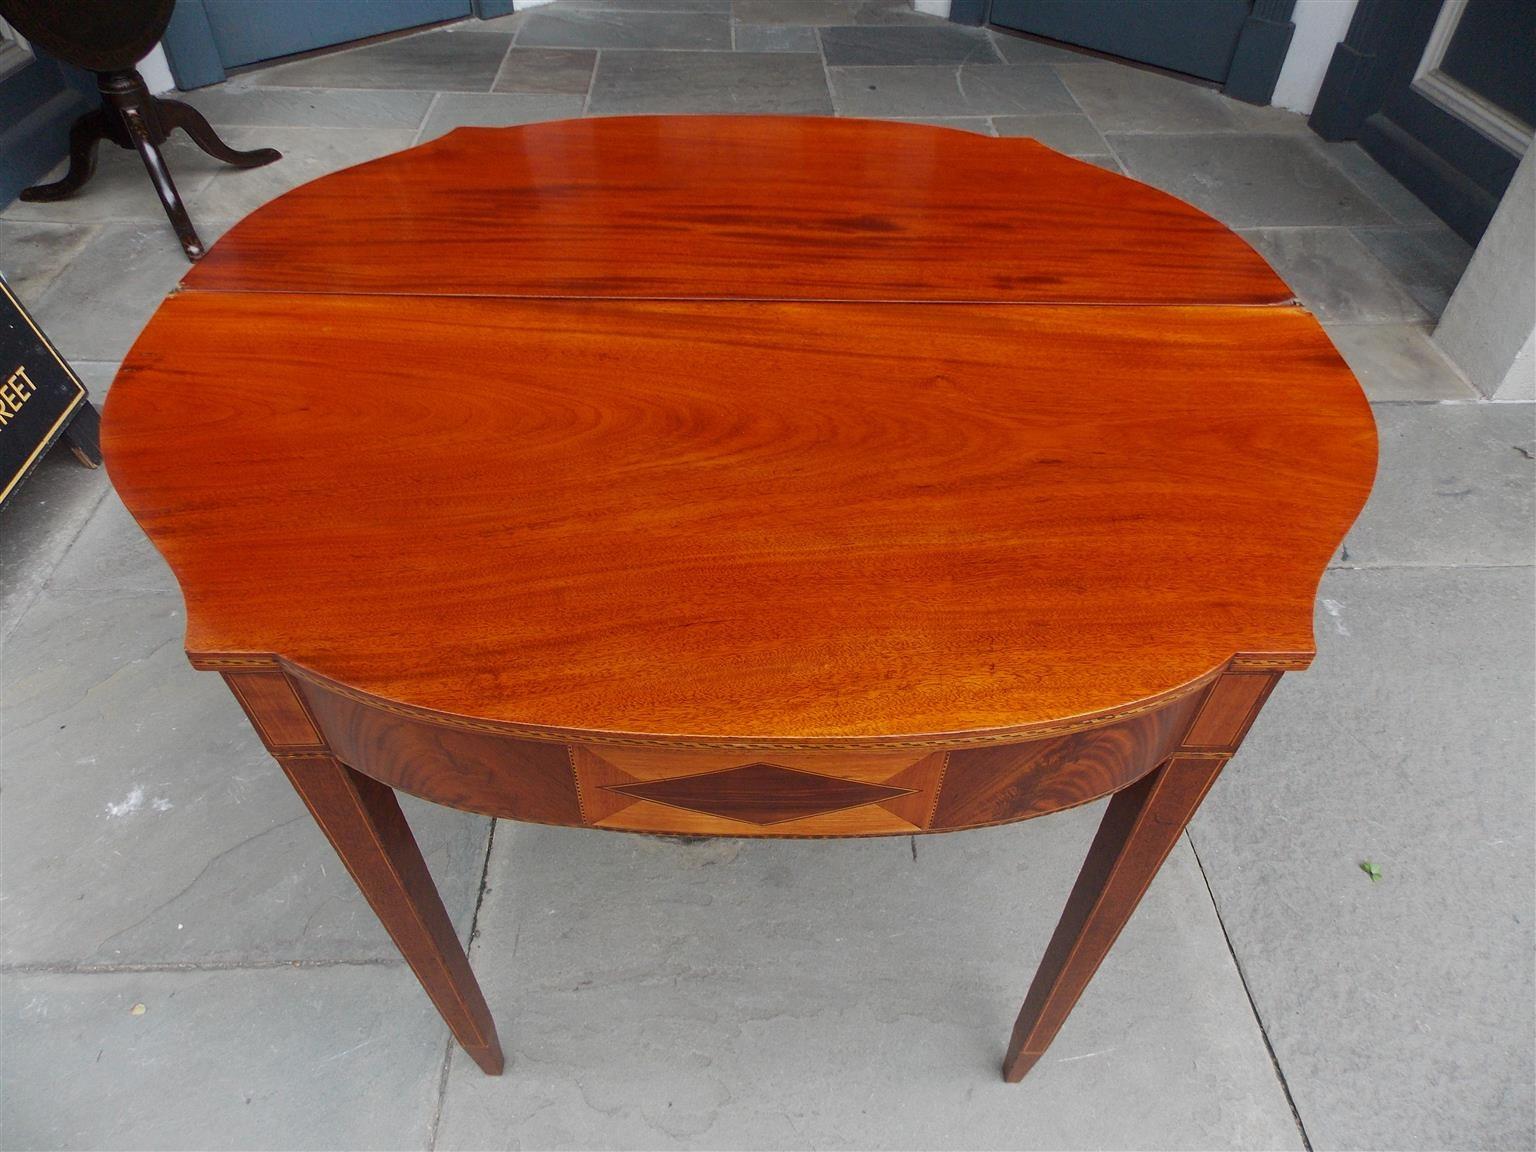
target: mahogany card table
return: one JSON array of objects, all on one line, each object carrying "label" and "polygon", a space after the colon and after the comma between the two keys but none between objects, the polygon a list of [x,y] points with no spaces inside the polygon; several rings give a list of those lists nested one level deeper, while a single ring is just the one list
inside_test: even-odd
[{"label": "mahogany card table", "polygon": [[1376,434],[1365,397],[1316,321],[1245,241],[1185,202],[1024,139],[992,139],[930,126],[822,118],[628,117],[469,130],[314,181],[266,205],[230,231],[165,301],[128,357],[106,401],[104,449],[116,490],[175,572],[187,603],[187,651],[194,666],[221,674],[467,1052],[490,1074],[504,1063],[491,1015],[397,803],[396,790],[496,818],[638,833],[740,837],[907,836],[1003,824],[1112,797],[1017,1021],[1003,1072],[1018,1081],[1044,1052],[1281,675],[1312,660],[1315,587],[1373,482]]}]

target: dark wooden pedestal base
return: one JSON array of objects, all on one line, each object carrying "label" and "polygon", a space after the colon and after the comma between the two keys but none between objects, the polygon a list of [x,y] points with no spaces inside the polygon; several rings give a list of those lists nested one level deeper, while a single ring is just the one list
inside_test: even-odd
[{"label": "dark wooden pedestal base", "polygon": [[138,152],[189,261],[199,259],[205,251],[159,148],[173,130],[181,128],[204,152],[236,167],[254,168],[279,160],[282,153],[270,148],[243,151],[230,148],[196,109],[178,101],[152,96],[135,68],[97,73],[102,106],[78,118],[70,131],[70,164],[65,176],[57,182],[29,187],[20,193],[21,201],[50,202],[72,197],[90,178],[95,168],[96,147],[103,138]]}]

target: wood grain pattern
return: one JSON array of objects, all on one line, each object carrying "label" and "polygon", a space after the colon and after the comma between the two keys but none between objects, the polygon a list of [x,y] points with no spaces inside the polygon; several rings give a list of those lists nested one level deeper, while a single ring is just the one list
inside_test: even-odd
[{"label": "wood grain pattern", "polygon": [[904,796],[909,790],[798,770],[760,761],[705,773],[606,786],[614,792],[690,812],[747,822],[762,827],[853,809]]},{"label": "wood grain pattern", "polygon": [[985,749],[969,749],[952,752],[931,827],[936,830],[965,828],[1016,820],[1082,804],[1121,789],[1161,762],[1174,750],[1203,694],[1195,694],[1157,711],[1118,724],[1053,739]]},{"label": "wood grain pattern", "polygon": [[[1279,677],[1279,673],[1228,672],[1199,700],[1196,718],[1179,741],[1180,749],[1159,767],[1113,796],[1014,1026],[1003,1068],[1005,1079],[1017,1083],[1048,1048],[1226,763],[1241,743]],[[1198,749],[1196,739],[1218,741],[1227,751],[1211,754]]]},{"label": "wood grain pattern", "polygon": [[[786,793],[800,792],[800,811],[779,810],[766,822],[758,817],[790,798],[739,786],[741,768],[764,763],[762,754],[744,749],[673,748],[639,743],[631,746],[572,747],[572,762],[579,782],[584,816],[589,824],[611,830],[674,834],[780,838],[909,834],[923,829],[936,797],[945,755],[906,750],[773,751],[770,756],[775,769],[805,775],[789,779]],[[841,784],[860,802],[844,805],[830,800]],[[668,789],[686,788],[689,797],[669,798]]]},{"label": "wood grain pattern", "polygon": [[298,682],[311,711],[324,730],[328,744],[338,757],[390,786],[438,803],[501,818],[553,824],[582,824],[581,809],[567,749],[559,744],[516,739],[406,719],[303,681]]},{"label": "wood grain pattern", "polygon": [[[393,786],[428,800],[503,818],[634,831],[776,837],[904,834],[923,830],[944,831],[1015,821],[1082,804],[1128,785],[1170,755],[1195,714],[1213,715],[1205,687],[1136,717],[1063,736],[989,748],[960,748],[924,754],[919,750],[774,750],[674,748],[644,744],[598,748],[529,740],[508,734],[458,729],[426,719],[408,717],[302,679],[297,681],[309,710],[324,730],[326,746],[344,761]],[[767,765],[796,776],[756,786],[741,776],[742,769]]]},{"label": "wood grain pattern", "polygon": [[890,813],[920,829],[930,828],[942,786],[946,778],[951,753],[947,751],[931,754],[883,781],[886,785],[908,790],[905,795],[896,796],[882,802],[880,806]]},{"label": "wood grain pattern", "polygon": [[456,1038],[483,1070],[492,1076],[502,1070],[503,1058],[494,1024],[455,930],[392,789],[333,757],[298,689],[278,670],[227,672],[223,676],[316,821]]},{"label": "wood grain pattern", "polygon": [[1223,766],[1225,757],[1179,756],[1113,796],[1060,921],[1043,957],[1012,1034],[1003,1067],[1005,1079],[1018,1083],[1047,1049],[1138,904],[1145,891]]},{"label": "wood grain pattern", "polygon": [[1182,744],[1186,749],[1204,751],[1234,751],[1278,680],[1274,673],[1249,672],[1224,675],[1213,687],[1202,703]]},{"label": "wood grain pattern", "polygon": [[392,790],[331,758],[280,756],[278,761],[462,1047],[487,1074],[497,1075],[503,1070],[503,1056],[492,1018],[455,931]]},{"label": "wood grain pattern", "polygon": [[1375,432],[1363,395],[1313,319],[1294,309],[531,301],[181,293],[161,307],[108,395],[104,447],[117,489],[174,569],[189,603],[188,649],[201,654],[273,653],[370,695],[447,713],[531,725],[578,743],[587,735],[787,739],[894,739],[1027,729],[1172,692],[1225,666],[1235,652],[1309,652],[1315,583],[1369,489]]},{"label": "wood grain pattern", "polygon": [[280,670],[225,672],[224,679],[269,750],[275,752],[325,749],[324,741],[295,689]]},{"label": "wood grain pattern", "polygon": [[509,130],[462,128],[419,148],[323,177],[258,210],[221,239],[184,281],[190,289],[457,295],[1134,303],[1278,303],[1292,293],[1244,241],[1191,205],[1025,139],[996,139],[923,125],[826,118],[746,117],[614,117],[543,123]]}]

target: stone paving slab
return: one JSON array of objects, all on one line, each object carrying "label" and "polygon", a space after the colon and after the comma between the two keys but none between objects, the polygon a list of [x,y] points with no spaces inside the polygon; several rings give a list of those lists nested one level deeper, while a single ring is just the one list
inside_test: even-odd
[{"label": "stone paving slab", "polygon": [[650,50],[702,50],[729,51],[731,47],[731,22],[725,13],[668,12],[588,9],[533,11],[518,33],[518,44],[528,47],[557,47]]},{"label": "stone paving slab", "polygon": [[999,1070],[1008,1032],[1103,808],[1095,806],[1010,827],[927,838],[903,838],[854,841],[678,841],[529,826],[498,825],[473,958],[510,1059],[505,1077],[487,1079],[466,1059],[453,1059],[438,1148],[999,1148],[1300,1147],[1300,1139],[1191,852],[1178,848],[1048,1055],[1021,1086],[1005,1084]]},{"label": "stone paving slab", "polygon": [[71,367],[87,388],[89,397],[99,409],[120,366],[120,362],[74,359],[69,361]]},{"label": "stone paving slab", "polygon": [[[1169,77],[1108,62],[1078,57],[1078,62],[1061,62],[1056,69],[1079,106],[1092,118],[1101,132],[1134,133],[1175,133],[1235,131],[1241,126],[1233,110],[1235,103],[1210,90]],[[1017,59],[1025,50],[1010,44],[1002,49],[1010,59]],[[997,38],[1000,45],[1005,43],[1003,36]]]},{"label": "stone paving slab", "polygon": [[1369,227],[1353,229],[1354,234],[1408,291],[1430,316],[1438,319],[1467,266],[1473,251],[1470,245],[1444,225],[1431,227]]},{"label": "stone paving slab", "polygon": [[423,124],[417,139],[421,143],[434,139],[455,128],[464,126],[495,127],[573,118],[580,115],[584,101],[583,95],[551,93],[444,93],[439,96]]},{"label": "stone paving slab", "polygon": [[355,90],[291,87],[254,87],[243,80],[180,94],[176,97],[195,106],[217,127],[255,126],[321,127],[372,129],[415,129],[420,125],[435,94],[430,91]]},{"label": "stone paving slab", "polygon": [[1392,223],[1391,217],[1352,182],[1316,154],[1305,140],[1285,134],[1110,134],[1106,138],[1130,174],[1201,208],[1232,228],[1383,225]]},{"label": "stone paving slab", "polygon": [[225,139],[235,148],[272,147],[283,153],[282,160],[254,169],[225,168],[188,201],[195,218],[239,219],[284,192],[326,174],[410,147],[416,137],[414,129],[348,129],[344,128],[265,126],[234,126],[224,131]]},{"label": "stone paving slab", "polygon": [[1399,223],[1443,228],[1443,222],[1405,186],[1399,182],[1353,141],[1329,143],[1310,133],[1307,138],[1312,146],[1388,212]]},{"label": "stone paving slab", "polygon": [[[588,9],[631,10],[653,12],[730,13],[733,0],[561,0],[560,9]],[[537,9],[525,9],[531,13]]]},{"label": "stone paving slab", "polygon": [[1069,113],[1079,111],[1052,68],[970,63],[958,66],[895,66],[833,67],[826,69],[838,113],[847,116],[921,117],[948,117]]},{"label": "stone paving slab", "polygon": [[826,63],[833,66],[962,64],[967,62],[999,63],[1003,60],[984,31],[951,24],[932,26],[863,26],[822,28],[819,33],[821,52]]},{"label": "stone paving slab", "polygon": [[1075,156],[1111,154],[1108,144],[1086,116],[1071,114],[1048,114],[1029,116],[995,116],[992,120],[997,135],[1007,137],[1026,137],[1033,138],[1058,151]]},{"label": "stone paving slab", "polygon": [[1372,401],[1429,402],[1453,401],[1468,402],[1480,400],[1479,395],[1430,337],[1428,325],[1404,324],[1326,325],[1328,335]]},{"label": "stone paving slab", "polygon": [[[631,10],[655,12],[730,13],[733,0],[561,0],[560,9],[583,9]],[[531,8],[524,11],[530,12],[537,11]]]},{"label": "stone paving slab", "polygon": [[809,115],[826,115],[833,111],[820,58],[806,53],[725,53],[633,51],[604,51],[598,62],[587,107],[594,115],[711,113]]},{"label": "stone paving slab", "polygon": [[[162,211],[158,219],[108,223],[74,256],[30,310],[66,359],[110,362],[121,361],[164,297],[185,274],[190,265]],[[229,223],[194,214],[194,221],[204,243],[210,245],[227,229]]]},{"label": "stone paving slab", "polygon": [[169,568],[108,484],[104,496],[58,563],[47,582],[53,592],[152,592],[179,595],[179,589]]},{"label": "stone paving slab", "polygon": [[986,117],[876,117],[899,122],[925,124],[938,127],[943,127],[985,135],[994,135],[993,121]]},{"label": "stone paving slab", "polygon": [[403,964],[249,970],[95,973],[13,973],[0,976],[0,1083],[0,1145],[7,1149],[424,1149],[430,1144],[447,1031]]},{"label": "stone paving slab", "polygon": [[558,93],[585,96],[590,86],[597,55],[593,49],[529,48],[513,49],[505,58],[493,86],[494,92],[531,93]]},{"label": "stone paving slab", "polygon": [[1326,323],[1424,323],[1430,317],[1406,290],[1348,229],[1333,227],[1279,227],[1247,229],[1240,234],[1264,257],[1318,319]]},{"label": "stone paving slab", "polygon": [[[1191,839],[1314,1148],[1531,1148],[1536,1137],[1536,1005],[1533,1001],[1532,892],[1536,889],[1533,778],[1533,569],[1424,568],[1329,572],[1323,583],[1317,625],[1320,653],[1312,670],[1285,678],[1192,826]],[[1381,869],[1374,884],[1359,866],[1368,859]]]},{"label": "stone paving slab", "polygon": [[733,48],[738,51],[759,52],[796,52],[819,53],[819,40],[814,27],[800,25],[734,24],[733,29]]},{"label": "stone paving slab", "polygon": [[0,218],[0,270],[15,297],[28,309],[43,294],[62,270],[98,232],[99,224],[20,220]]},{"label": "stone paving slab", "polygon": [[[183,615],[178,594],[81,590],[43,593],[5,643],[1,771],[6,800],[0,816],[0,963],[102,965],[396,958],[394,947],[217,675],[192,671],[181,650]],[[482,871],[488,820],[408,799],[404,805],[454,921],[467,933]]]},{"label": "stone paving slab", "polygon": [[319,55],[261,70],[253,79],[255,84],[271,87],[453,91],[488,91],[514,36],[507,34],[483,33],[472,37],[436,31]]},{"label": "stone paving slab", "polygon": [[0,511],[0,536],[5,542],[0,551],[0,646],[42,590],[52,571],[87,524],[109,487],[103,472],[82,467],[65,446],[58,445],[48,452]]},{"label": "stone paving slab", "polygon": [[1349,566],[1416,565],[1529,565],[1536,561],[1536,408],[1527,404],[1387,404],[1375,406],[1381,461],[1373,493],[1356,525],[1347,534],[1341,562]]},{"label": "stone paving slab", "polygon": [[[165,221],[165,215],[137,152],[104,142],[98,147],[96,169],[85,189],[70,198],[49,202],[24,202],[17,199],[0,210],[0,217],[7,220],[100,223],[106,221]],[[183,199],[201,188],[223,165],[197,148],[183,133],[174,133],[162,147],[162,156]],[[41,182],[49,182],[63,177],[68,161],[60,161]]]},{"label": "stone paving slab", "polygon": [[[910,0],[856,0],[853,9],[853,24],[858,25],[921,25],[929,27],[935,26],[935,16],[915,11]],[[638,3],[650,3],[652,0],[633,0]],[[794,5],[802,0],[792,0],[791,11]],[[602,2],[602,0],[587,0],[587,2]]]},{"label": "stone paving slab", "polygon": [[1093,62],[1093,57],[1064,45],[1060,46],[1009,34],[1005,31],[993,29],[989,31],[997,50],[1004,61],[1011,64],[1062,64]]},{"label": "stone paving slab", "polygon": [[858,0],[786,0],[732,0],[731,11],[732,19],[739,24],[828,26],[856,24],[860,5]]}]

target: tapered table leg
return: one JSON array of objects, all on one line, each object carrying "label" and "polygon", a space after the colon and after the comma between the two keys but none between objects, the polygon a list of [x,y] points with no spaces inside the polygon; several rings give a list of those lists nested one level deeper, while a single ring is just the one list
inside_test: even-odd
[{"label": "tapered table leg", "polygon": [[392,789],[338,761],[323,748],[323,740],[292,687],[279,670],[225,675],[226,679],[268,746],[462,1047],[487,1074],[500,1074],[504,1061],[494,1023],[450,919]]},{"label": "tapered table leg", "polygon": [[1014,1026],[1003,1068],[1005,1080],[1019,1082],[1043,1055],[1136,908],[1143,895],[1256,716],[1278,677],[1276,673],[1228,673],[1215,683],[1183,739],[1181,749],[1151,773],[1114,794]]},{"label": "tapered table leg", "polygon": [[1044,1053],[1109,950],[1225,761],[1221,758],[1174,758],[1142,780],[1114,795],[1017,1020],[1004,1064],[1004,1077],[1011,1082],[1020,1081]]},{"label": "tapered table leg", "polygon": [[462,1047],[488,1075],[501,1073],[504,1058],[490,1013],[392,789],[327,757],[280,757],[279,762]]}]

